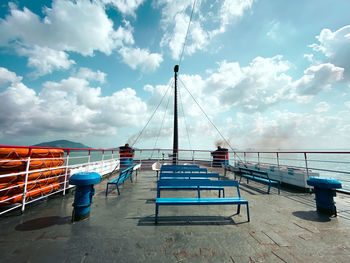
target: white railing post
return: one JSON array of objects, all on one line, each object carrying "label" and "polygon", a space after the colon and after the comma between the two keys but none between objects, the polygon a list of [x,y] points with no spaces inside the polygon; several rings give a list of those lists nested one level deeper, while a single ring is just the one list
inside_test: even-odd
[{"label": "white railing post", "polygon": [[[281,173],[280,169],[279,156],[278,152],[276,152],[277,162],[278,175],[281,182]],[[287,171],[288,173],[288,170]]]},{"label": "white railing post", "polygon": [[244,163],[247,164],[246,156],[246,152],[244,152]]},{"label": "white railing post", "polygon": [[140,153],[139,162],[142,163],[141,154],[142,156],[142,150],[140,150]]},{"label": "white railing post", "polygon": [[194,158],[195,152],[193,149],[192,154],[192,164],[195,164]]},{"label": "white railing post", "polygon": [[89,150],[88,155],[88,165],[87,165],[88,167],[88,171],[90,171],[90,167],[91,157],[91,150]]},{"label": "white railing post", "polygon": [[65,195],[67,186],[67,181],[68,171],[69,161],[70,151],[68,148],[67,152],[66,163],[66,170],[64,180],[64,184],[63,195]]},{"label": "white railing post", "polygon": [[25,209],[25,204],[26,200],[27,190],[28,177],[30,166],[30,161],[31,157],[30,159],[31,148],[29,151],[29,157],[27,158],[26,171],[25,178],[24,189],[22,199],[22,211],[21,209],[22,213],[23,213]]},{"label": "white railing post", "polygon": [[308,153],[304,152],[305,166],[306,168],[307,178],[309,178],[309,171],[308,167],[307,154]]},{"label": "white railing post", "polygon": [[258,151],[257,155],[258,153],[258,166],[260,170],[260,155]]},{"label": "white railing post", "polygon": [[104,166],[104,150],[102,150],[102,154],[101,167],[101,176],[103,176]]}]

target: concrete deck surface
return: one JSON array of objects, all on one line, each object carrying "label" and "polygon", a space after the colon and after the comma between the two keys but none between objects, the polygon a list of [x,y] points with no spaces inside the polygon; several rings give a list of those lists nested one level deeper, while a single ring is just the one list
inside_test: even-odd
[{"label": "concrete deck surface", "polygon": [[[30,205],[22,216],[18,211],[0,217],[0,262],[232,262],[350,262],[350,196],[341,194],[336,197],[338,217],[332,218],[316,213],[314,195],[281,188],[281,194],[273,187],[270,195],[265,193],[267,185],[252,182],[248,185],[242,183],[240,188],[242,197],[248,200],[251,214],[251,222],[247,222],[246,211],[243,205],[240,215],[235,215],[236,206],[160,206],[159,224],[154,225],[154,200],[156,196],[156,177],[154,171],[141,171],[132,183],[128,180],[121,187],[121,196],[117,195],[116,189],[112,186],[109,195],[105,197],[106,179],[97,185],[91,212],[90,218],[71,224],[71,216],[74,191],[70,191],[63,198],[61,193],[49,199]],[[163,191],[161,197],[171,197],[175,196],[196,197],[196,191]],[[217,196],[217,191],[202,191],[202,197]]]}]

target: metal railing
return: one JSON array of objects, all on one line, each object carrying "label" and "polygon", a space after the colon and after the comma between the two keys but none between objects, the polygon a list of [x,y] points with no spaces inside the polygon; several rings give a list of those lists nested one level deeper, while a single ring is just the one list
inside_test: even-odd
[{"label": "metal railing", "polygon": [[[68,183],[71,175],[78,172],[82,172],[93,171],[99,173],[102,177],[109,174],[117,168],[120,164],[119,149],[91,149],[69,148],[36,147],[14,146],[8,146],[0,145],[0,148],[9,148],[18,149],[22,148],[39,149],[59,149],[64,150],[64,164],[56,167],[49,167],[38,169],[32,169],[31,164],[34,158],[28,157],[19,159],[25,165],[25,169],[20,171],[16,170],[10,173],[4,173],[1,169],[2,162],[18,162],[18,160],[0,160],[0,215],[19,208],[24,212],[26,205],[35,201],[40,200],[54,194],[59,193],[66,194],[66,190],[72,187]],[[342,184],[345,191],[350,192],[350,152],[325,152],[281,151],[240,151],[232,152],[229,152],[229,161],[231,165],[242,163],[263,169],[267,167],[273,167],[280,171],[303,171],[307,176],[312,175],[316,172],[321,176],[337,178]],[[161,163],[172,163],[172,157],[173,149],[135,149],[134,162],[141,163],[143,169],[150,169],[155,162]],[[178,163],[200,164],[211,167],[213,162],[213,158],[210,151],[206,150],[178,150]],[[39,177],[33,181],[30,176],[36,173],[52,172],[56,170],[62,171],[55,176],[55,183],[54,187],[48,178]],[[31,198],[32,191],[38,188],[41,189],[35,197]],[[35,158],[35,160],[47,161],[52,158]]]}]

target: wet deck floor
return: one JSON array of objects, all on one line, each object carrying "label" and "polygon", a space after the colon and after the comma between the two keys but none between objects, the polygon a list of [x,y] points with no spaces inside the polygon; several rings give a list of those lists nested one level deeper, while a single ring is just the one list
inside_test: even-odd
[{"label": "wet deck floor", "polygon": [[[69,192],[63,199],[61,195],[35,203],[28,208],[23,215],[7,215],[0,217],[0,262],[232,262],[349,262],[350,254],[350,196],[338,194],[337,200],[338,218],[331,218],[317,214],[315,208],[314,196],[307,193],[296,192],[282,188],[280,196],[273,187],[271,195],[264,194],[267,186],[251,182],[249,186],[241,184],[241,196],[249,201],[252,222],[247,222],[246,212],[243,206],[240,216],[235,214],[236,206],[198,206],[160,207],[159,223],[154,225],[154,201],[156,194],[155,173],[150,171],[142,171],[132,183],[128,181],[121,187],[121,195],[118,196],[115,189],[105,198],[106,179],[97,186],[90,218],[86,220],[70,224],[74,191]],[[162,197],[181,196],[196,196],[195,191],[173,192],[162,192]],[[217,196],[217,191],[207,191],[202,196]]]}]

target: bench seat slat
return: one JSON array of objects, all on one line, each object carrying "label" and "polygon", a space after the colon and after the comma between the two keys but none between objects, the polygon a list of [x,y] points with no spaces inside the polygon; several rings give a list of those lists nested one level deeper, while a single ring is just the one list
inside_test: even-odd
[{"label": "bench seat slat", "polygon": [[161,205],[205,205],[230,204],[248,204],[248,201],[244,199],[240,198],[236,197],[238,198],[157,198],[156,200],[156,204]]}]

